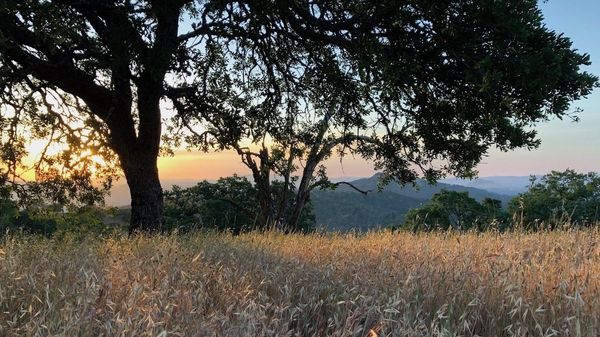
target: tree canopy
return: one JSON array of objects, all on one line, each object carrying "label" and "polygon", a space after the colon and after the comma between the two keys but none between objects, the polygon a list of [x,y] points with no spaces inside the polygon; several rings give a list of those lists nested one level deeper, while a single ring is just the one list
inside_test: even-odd
[{"label": "tree canopy", "polygon": [[503,225],[504,212],[500,201],[486,197],[480,204],[474,199],[469,196],[468,192],[462,192],[443,190],[434,195],[431,200],[419,207],[411,209],[406,215],[404,226],[413,230],[419,230],[452,229],[459,230],[478,229],[480,230],[487,229],[496,225]]},{"label": "tree canopy", "polygon": [[[589,64],[589,57],[574,50],[568,38],[545,27],[536,0],[495,1],[491,0],[463,1],[408,0],[312,1],[123,0],[101,1],[77,0],[0,0],[0,124],[4,183],[17,174],[17,163],[26,156],[25,138],[36,137],[67,148],[54,156],[43,150],[35,169],[40,181],[47,177],[72,178],[82,187],[91,187],[94,174],[109,177],[121,170],[130,188],[132,201],[131,231],[163,229],[163,194],[156,164],[165,125],[169,126],[169,145],[180,146],[182,141],[203,149],[235,149],[251,170],[258,190],[263,221],[284,222],[294,231],[313,188],[332,187],[321,164],[330,155],[357,155],[373,162],[385,181],[412,182],[421,174],[432,181],[448,173],[467,177],[492,145],[504,150],[539,145],[533,126],[552,117],[568,116],[570,103],[589,94],[598,80],[579,68]],[[278,200],[272,200],[271,175],[283,177],[283,192]],[[168,109],[176,116],[169,124],[163,118]],[[298,190],[293,192],[294,176],[298,176]]]},{"label": "tree canopy", "polygon": [[529,228],[539,225],[552,228],[566,225],[571,226],[589,226],[597,223],[600,218],[600,176],[596,173],[578,173],[572,170],[561,171],[554,171],[541,177],[532,177],[528,191],[520,194],[511,200],[508,209],[513,218],[524,227]]},{"label": "tree canopy", "polygon": [[[183,139],[194,148],[235,150],[251,171],[259,190],[264,221],[285,222],[292,228],[313,188],[336,187],[328,181],[323,161],[333,155],[354,155],[367,159],[383,172],[382,181],[412,182],[421,174],[432,181],[445,175],[472,176],[474,168],[492,146],[505,151],[519,147],[533,148],[539,145],[533,125],[551,118],[568,116],[570,102],[590,94],[597,78],[579,69],[589,63],[589,57],[573,50],[570,40],[546,27],[536,1],[481,1],[375,1],[296,3],[274,3],[267,5],[230,6],[231,24],[223,27],[230,33],[205,40],[212,48],[212,56],[197,59],[196,69],[205,69],[207,64],[219,64],[221,71],[196,76],[199,80],[193,89],[202,99],[198,101],[180,100],[181,107],[174,124],[188,131]],[[299,187],[295,200],[290,204],[269,198],[271,176],[283,177],[286,186],[293,186],[295,176]],[[241,45],[234,39],[242,31],[258,32],[246,45]],[[289,217],[281,217],[289,207],[293,209]]]},{"label": "tree canopy", "polygon": [[[169,230],[176,229],[181,232],[200,228],[222,230],[228,230],[235,234],[261,227],[260,220],[260,207],[258,197],[258,189],[246,177],[233,176],[221,178],[216,182],[203,181],[190,188],[183,188],[176,186],[165,193],[165,224]],[[300,223],[300,230],[307,232],[315,229],[315,217],[310,206],[303,213]],[[279,193],[282,183],[274,181],[272,193]],[[289,198],[294,197],[290,192]]]}]

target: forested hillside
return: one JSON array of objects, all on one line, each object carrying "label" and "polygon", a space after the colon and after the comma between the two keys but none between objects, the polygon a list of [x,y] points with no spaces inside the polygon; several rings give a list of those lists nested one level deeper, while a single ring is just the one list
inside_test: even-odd
[{"label": "forested hillside", "polygon": [[351,182],[352,186],[369,193],[365,195],[358,192],[348,185],[341,185],[334,190],[322,190],[314,192],[312,198],[317,225],[330,229],[343,231],[352,229],[363,230],[391,225],[396,225],[403,222],[405,214],[410,208],[414,208],[427,201],[435,194],[443,189],[451,191],[465,192],[478,201],[488,198],[500,200],[504,206],[509,202],[510,196],[499,194],[476,188],[442,183],[431,185],[422,180],[417,181],[416,187],[410,184],[404,186],[394,183],[388,185],[379,191],[377,185],[378,174],[368,178],[359,179]]}]

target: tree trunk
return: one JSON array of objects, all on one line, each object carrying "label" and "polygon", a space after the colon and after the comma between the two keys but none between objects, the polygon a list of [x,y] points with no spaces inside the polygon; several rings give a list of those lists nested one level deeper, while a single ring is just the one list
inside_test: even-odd
[{"label": "tree trunk", "polygon": [[129,233],[132,234],[139,232],[150,233],[156,233],[163,230],[164,217],[163,212],[163,191],[159,179],[156,160],[150,160],[149,162],[137,161],[131,165],[127,165],[125,169],[125,174],[130,191],[131,199],[131,213],[129,229]]},{"label": "tree trunk", "polygon": [[311,192],[307,189],[301,192],[299,189],[297,197],[294,204],[293,210],[287,224],[286,231],[291,232],[297,232],[301,230],[299,227],[301,217],[307,201]]},{"label": "tree trunk", "polygon": [[315,142],[311,147],[302,175],[300,184],[298,188],[297,194],[292,213],[287,223],[287,231],[300,231],[299,225],[301,216],[312,189],[310,185],[314,175],[314,173],[318,165],[325,157],[336,143],[328,144],[323,144],[324,138],[329,128],[329,123],[333,114],[332,111],[328,111],[324,116],[319,125],[319,131],[316,137]]},{"label": "tree trunk", "polygon": [[284,180],[281,192],[279,198],[280,198],[277,209],[277,213],[274,218],[275,227],[280,228],[285,224],[286,216],[289,204],[290,180],[290,176],[292,172],[293,167],[294,153],[293,147],[291,144],[288,158],[286,168],[283,173]]},{"label": "tree trunk", "polygon": [[286,231],[296,232],[300,230],[299,225],[301,216],[307,201],[310,195],[311,188],[310,183],[313,178],[314,172],[319,162],[319,158],[312,157],[308,159],[302,175],[301,181],[298,189],[292,212],[286,226]]},{"label": "tree trunk", "polygon": [[262,229],[266,229],[272,224],[273,220],[273,202],[271,192],[270,177],[268,169],[267,171],[261,169],[258,175],[254,175],[255,184],[258,190],[258,199],[260,207],[260,217],[258,225],[258,228]]},{"label": "tree trunk", "polygon": [[259,229],[267,229],[271,224],[273,219],[272,204],[270,195],[265,194],[262,189],[259,189],[259,203],[261,210],[258,226]]},{"label": "tree trunk", "polygon": [[244,163],[252,172],[254,182],[258,192],[257,196],[260,208],[260,213],[255,226],[260,229],[268,229],[273,222],[273,201],[271,187],[270,177],[269,154],[267,149],[263,147],[260,151],[258,157],[260,161],[258,165],[252,157],[252,153],[243,151],[239,146],[237,150],[242,157]]}]

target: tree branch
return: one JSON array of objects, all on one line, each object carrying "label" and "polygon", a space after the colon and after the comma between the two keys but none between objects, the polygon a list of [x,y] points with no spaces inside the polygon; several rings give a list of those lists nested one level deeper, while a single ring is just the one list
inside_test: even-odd
[{"label": "tree branch", "polygon": [[48,55],[48,62],[17,46],[22,45],[30,46],[42,52],[46,49],[42,43],[26,29],[18,27],[14,22],[8,22],[13,18],[0,17],[0,31],[8,41],[3,43],[3,50],[7,56],[21,66],[23,71],[55,86],[68,93],[82,98],[90,108],[92,112],[105,121],[108,119],[109,105],[112,100],[112,94],[110,90],[95,83],[93,76],[77,68],[67,55],[54,51]]},{"label": "tree branch", "polygon": [[357,187],[351,183],[349,182],[339,182],[335,183],[332,183],[331,186],[333,187],[337,187],[340,185],[346,185],[350,187],[355,190],[364,195],[366,195],[371,192],[373,192],[373,190],[362,190]]}]

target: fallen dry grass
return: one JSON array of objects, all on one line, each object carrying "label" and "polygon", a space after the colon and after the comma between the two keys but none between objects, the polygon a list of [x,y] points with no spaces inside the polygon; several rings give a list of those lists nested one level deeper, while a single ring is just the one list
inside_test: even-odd
[{"label": "fallen dry grass", "polygon": [[223,234],[198,234],[186,237],[177,236],[72,240],[64,239],[9,238],[0,243],[0,336],[377,336],[599,336],[600,329],[600,233],[596,231],[529,233],[455,234],[451,233],[411,234],[374,233],[362,236],[326,235],[283,235],[275,233],[254,233],[234,237]]}]

